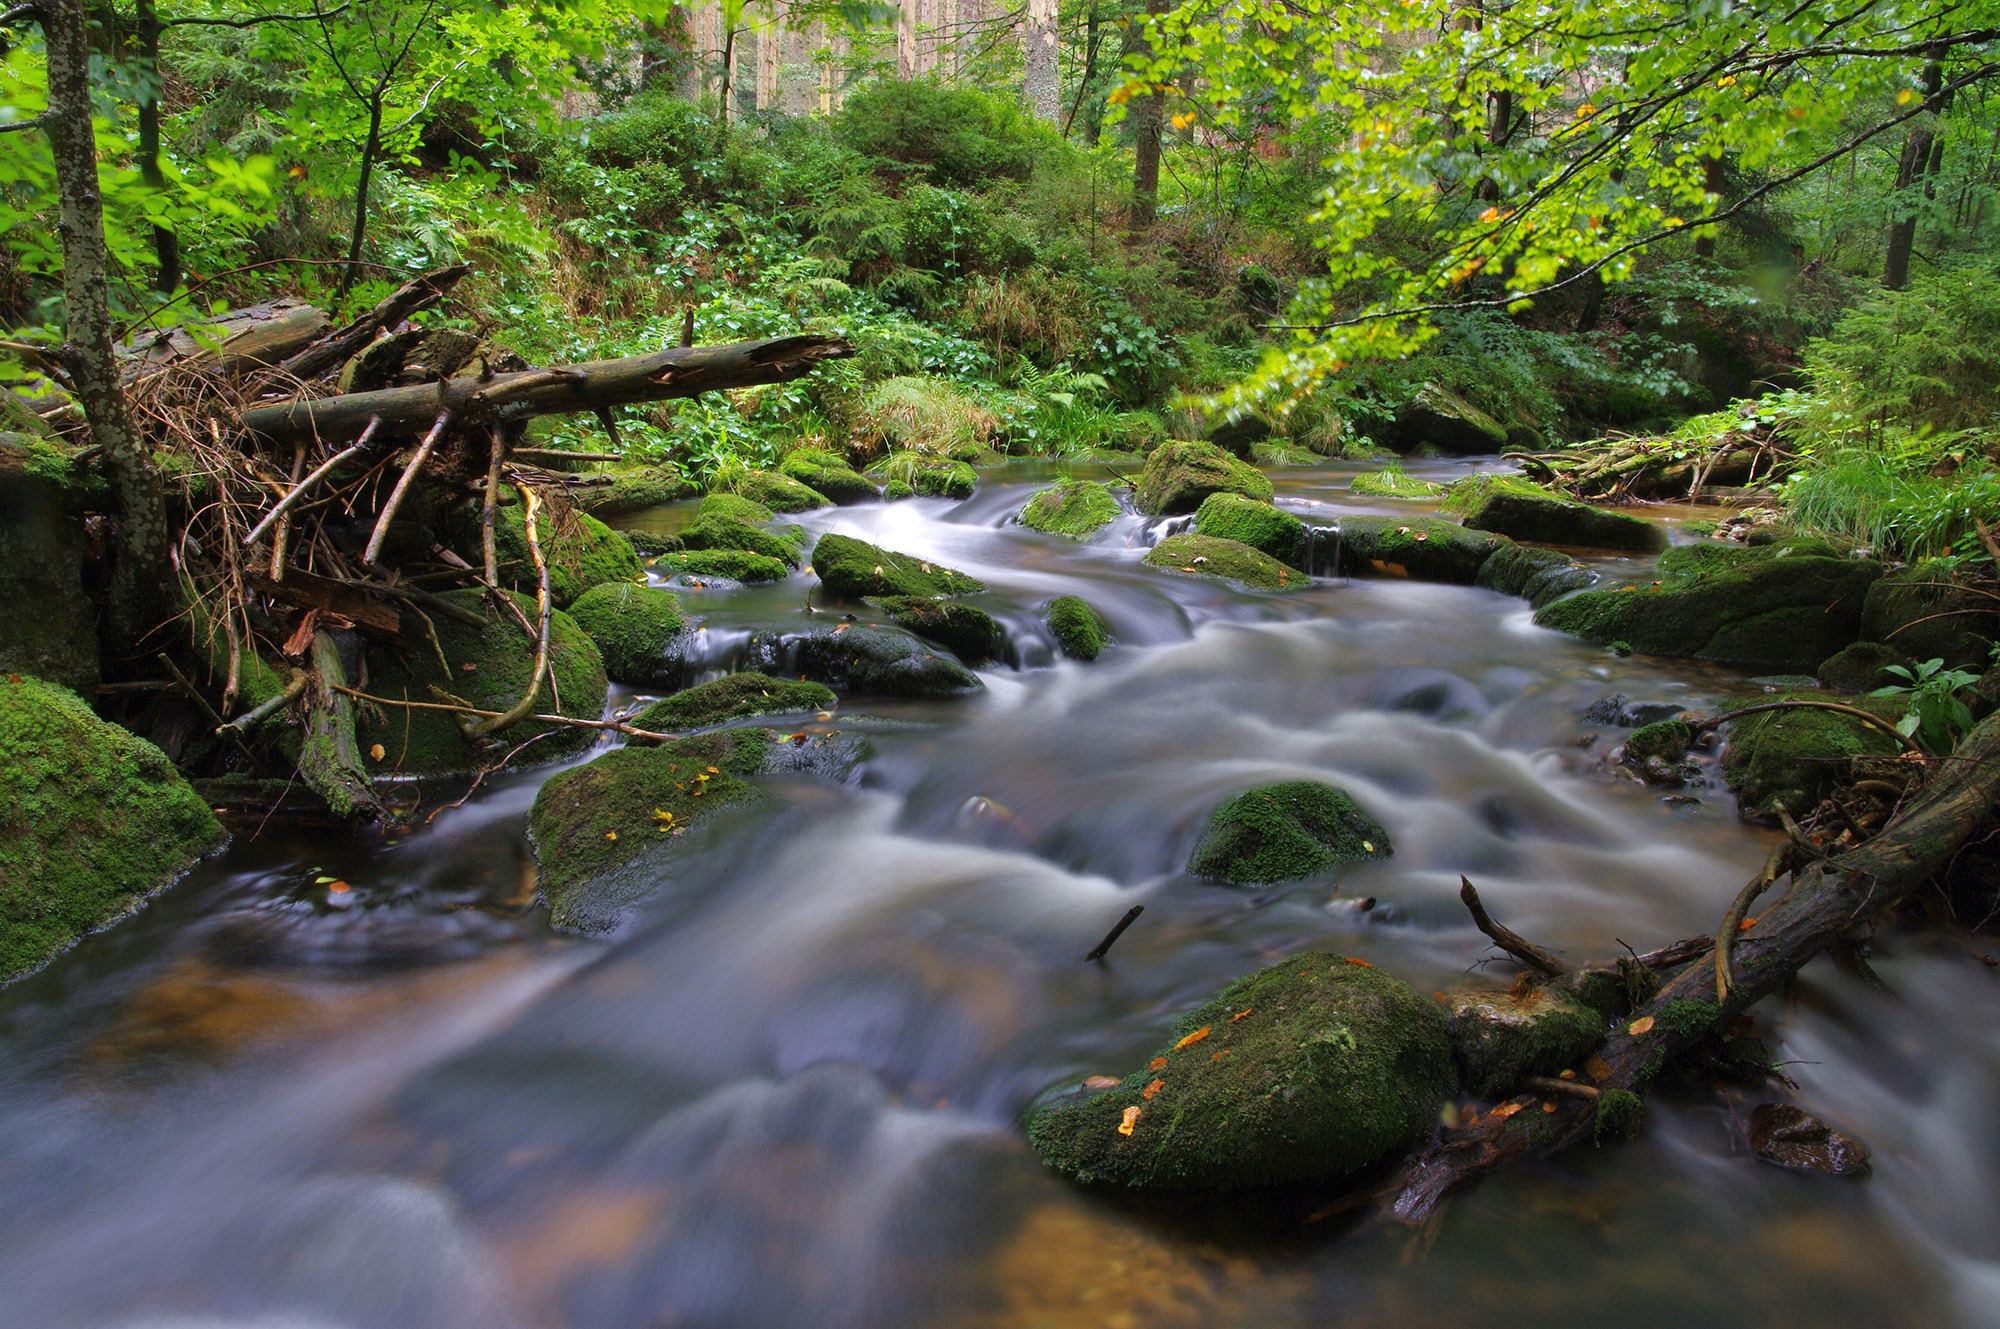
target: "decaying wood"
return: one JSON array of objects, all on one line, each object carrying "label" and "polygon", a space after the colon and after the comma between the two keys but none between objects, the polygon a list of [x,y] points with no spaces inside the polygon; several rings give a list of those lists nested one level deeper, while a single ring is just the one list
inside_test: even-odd
[{"label": "decaying wood", "polygon": [[219,317],[156,332],[119,349],[122,376],[127,382],[167,366],[192,362],[227,378],[250,369],[277,365],[314,343],[332,325],[323,310],[297,300],[279,299],[228,311]]},{"label": "decaying wood", "polygon": [[549,570],[539,540],[540,498],[534,486],[516,483],[524,505],[524,539],[538,579],[537,602],[539,626],[536,639],[536,649],[528,682],[521,698],[510,708],[498,716],[489,718],[458,717],[460,729],[467,739],[479,739],[508,729],[531,714],[548,670],[552,619]]},{"label": "decaying wood", "polygon": [[375,564],[401,504],[436,444],[453,421],[450,411],[441,411],[424,437],[412,454],[388,500],[382,507],[364,552],[363,562]]},{"label": "decaying wood", "polygon": [[337,616],[369,636],[398,645],[407,645],[411,638],[399,609],[369,593],[373,589],[291,568],[285,582],[276,582],[259,574],[251,574],[245,579],[253,589],[291,606]]},{"label": "decaying wood", "polygon": [[427,273],[409,282],[339,330],[305,347],[279,365],[279,375],[296,380],[312,380],[330,372],[367,347],[381,330],[391,329],[411,315],[435,304],[472,269],[467,264],[456,264]]},{"label": "decaying wood", "polygon": [[367,422],[354,443],[338,452],[316,468],[297,484],[243,537],[243,544],[247,547],[253,544],[271,524],[280,520],[293,506],[307,495],[317,483],[339,466],[364,451],[373,441],[380,428],[378,420]]},{"label": "decaying wood", "polygon": [[355,728],[354,708],[337,644],[329,633],[322,631],[313,635],[310,651],[315,683],[309,688],[306,733],[299,760],[298,773],[323,800],[336,817],[353,820],[383,820],[387,815],[363,764]]}]

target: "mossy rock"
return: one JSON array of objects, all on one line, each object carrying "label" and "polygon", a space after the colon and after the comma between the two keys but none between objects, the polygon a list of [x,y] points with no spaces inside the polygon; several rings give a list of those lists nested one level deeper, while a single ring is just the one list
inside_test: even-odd
[{"label": "mossy rock", "polygon": [[0,984],[33,969],[80,937],[127,912],[221,843],[226,833],[209,808],[156,746],[100,719],[69,689],[35,677],[0,674],[0,875]]},{"label": "mossy rock", "polygon": [[1481,563],[1473,584],[1477,586],[1521,597],[1537,608],[1573,591],[1585,589],[1596,581],[1596,574],[1566,555],[1553,550],[1517,544],[1505,542]]},{"label": "mossy rock", "polygon": [[1399,452],[1408,453],[1429,450],[1457,454],[1487,454],[1500,452],[1508,443],[1507,427],[1454,391],[1434,382],[1425,384],[1396,414],[1390,426],[1382,432],[1382,441]]},{"label": "mossy rock", "polygon": [[586,473],[577,478],[588,486],[570,489],[573,503],[584,512],[599,517],[641,511],[693,497],[701,492],[701,488],[676,466],[664,464],[625,470]]},{"label": "mossy rock", "polygon": [[[438,642],[417,641],[399,652],[371,647],[369,693],[397,701],[437,702],[434,686],[481,710],[506,711],[521,698],[531,677],[535,647],[514,617],[489,604],[480,590],[447,591],[444,598],[482,615],[483,627],[475,628],[442,615],[432,615]],[[443,712],[357,705],[357,736],[369,771],[378,776],[429,776],[473,772],[488,764],[497,753],[465,742],[451,715]],[[545,678],[536,710],[595,721],[602,715],[608,689],[603,658],[596,644],[567,612],[555,611],[551,619],[550,666],[561,705],[557,712]],[[586,748],[596,739],[595,731],[526,721],[495,737],[502,752],[550,729],[558,730],[522,753],[521,764],[553,761]],[[531,626],[537,621],[534,600],[515,593],[511,597]]]},{"label": "mossy rock", "polygon": [[1602,644],[1621,641],[1644,653],[1701,658],[1772,672],[1805,674],[1859,636],[1863,601],[1882,571],[1878,563],[1824,556],[1820,542],[1785,542],[1765,547],[1683,546],[1661,560],[1662,581],[1643,588],[1584,592],[1550,603],[1537,612],[1536,622]]},{"label": "mossy rock", "polygon": [[1086,661],[1094,661],[1111,642],[1109,625],[1094,608],[1077,596],[1063,596],[1051,601],[1043,613],[1043,619],[1064,654],[1071,658]]},{"label": "mossy rock", "polygon": [[1309,543],[1304,523],[1296,516],[1278,509],[1271,504],[1247,498],[1235,493],[1216,493],[1205,499],[1197,511],[1193,529],[1197,534],[1235,541],[1260,551],[1295,569],[1305,570]]},{"label": "mossy rock", "polygon": [[1188,532],[1184,532],[1162,540],[1142,560],[1148,565],[1180,573],[1231,580],[1253,588],[1277,591],[1311,585],[1309,578],[1290,569],[1269,555],[1237,541]]},{"label": "mossy rock", "polygon": [[970,665],[987,663],[999,657],[1005,649],[1006,632],[992,616],[979,609],[959,603],[914,596],[870,597],[868,602],[886,612],[894,624],[949,649],[963,662]]},{"label": "mossy rock", "polygon": [[[891,498],[916,496],[939,497],[961,500],[971,497],[978,485],[977,472],[966,462],[947,457],[925,455],[913,452],[896,452],[868,470],[869,477],[884,481],[884,497]],[[891,492],[899,487],[903,493]]]},{"label": "mossy rock", "polygon": [[1351,491],[1361,496],[1417,500],[1434,498],[1447,492],[1444,486],[1410,476],[1399,469],[1387,468],[1358,475],[1349,483]]},{"label": "mossy rock", "polygon": [[858,599],[873,596],[905,596],[934,597],[976,593],[985,589],[984,584],[963,573],[838,534],[823,535],[813,550],[812,569],[832,594]]},{"label": "mossy rock", "polygon": [[1155,515],[1171,515],[1195,511],[1211,494],[1222,492],[1234,493],[1268,503],[1274,494],[1271,482],[1260,471],[1211,443],[1176,440],[1162,444],[1149,455],[1134,494],[1140,511]]},{"label": "mossy rock", "polygon": [[654,561],[654,568],[665,576],[682,575],[697,578],[716,578],[745,583],[764,583],[784,581],[791,573],[784,561],[748,551],[731,549],[704,549],[686,551],[663,556]]},{"label": "mossy rock", "polygon": [[[576,513],[572,520],[559,522],[544,511],[538,522],[538,538],[548,567],[551,598],[558,608],[567,608],[576,598],[594,586],[613,582],[632,583],[643,580],[643,567],[631,544],[590,514]],[[495,543],[502,584],[532,596],[537,590],[537,577],[526,545],[524,511],[517,503],[496,510]]]},{"label": "mossy rock", "polygon": [[[1733,721],[1720,759],[1725,780],[1738,795],[1740,809],[1747,818],[1774,818],[1780,809],[1797,818],[1806,814],[1831,790],[1851,776],[1855,758],[1890,756],[1903,750],[1893,735],[1862,721],[1817,707],[1761,713]],[[1893,723],[1903,716],[1907,704],[1900,698],[1861,698],[1842,701]],[[1779,697],[1762,696],[1724,705],[1725,712],[1777,700],[1805,699],[1786,694]]]},{"label": "mossy rock", "polygon": [[1591,1007],[1543,986],[1519,995],[1506,990],[1452,993],[1447,1001],[1451,1045],[1465,1088],[1477,1097],[1496,1100],[1514,1092],[1526,1076],[1558,1077],[1563,1070],[1576,1069],[1605,1041],[1606,1018]]},{"label": "mossy rock", "polygon": [[1947,568],[1936,564],[1920,564],[1886,576],[1871,586],[1863,606],[1859,631],[1865,639],[1887,643],[1908,654],[1914,660],[1942,659],[1947,667],[1982,670],[1990,663],[1993,643],[2000,638],[2000,606],[1987,594],[1953,581]]},{"label": "mossy rock", "polygon": [[1644,762],[1655,759],[1677,764],[1687,756],[1693,740],[1693,732],[1685,722],[1677,719],[1668,719],[1645,725],[1637,729],[1627,738],[1624,747],[1628,761]]},{"label": "mossy rock", "polygon": [[1207,441],[1238,458],[1248,458],[1256,446],[1271,438],[1274,431],[1269,419],[1256,412],[1239,409],[1227,415],[1210,429],[1205,436]]},{"label": "mossy rock", "polygon": [[1081,1088],[1043,1098],[1026,1123],[1029,1141],[1048,1165],[1078,1182],[1140,1189],[1215,1190],[1303,1181],[1352,1173],[1415,1141],[1433,1128],[1440,1105],[1457,1087],[1444,1014],[1439,1005],[1379,969],[1323,952],[1306,952],[1242,978],[1182,1020],[1154,1058],[1110,1090]]},{"label": "mossy rock", "polygon": [[1087,480],[1068,480],[1038,491],[1022,509],[1019,518],[1022,524],[1036,530],[1076,540],[1086,539],[1113,521],[1120,513],[1119,503],[1105,484]]},{"label": "mossy rock", "polygon": [[957,697],[983,688],[982,680],[957,660],[929,649],[912,634],[893,627],[845,626],[815,630],[798,637],[785,639],[771,648],[772,658],[787,657],[791,666],[786,671],[825,683],[848,694],[920,699]]},{"label": "mossy rock", "polygon": [[1675,546],[1662,553],[1655,566],[1663,576],[1679,579],[1755,566],[1774,558],[1803,557],[1841,559],[1846,555],[1830,543],[1819,538],[1791,536],[1781,541],[1768,541],[1757,544],[1712,542]]},{"label": "mossy rock", "polygon": [[745,717],[794,712],[818,712],[837,705],[837,695],[821,684],[802,680],[781,680],[753,670],[712,680],[648,705],[629,720],[635,727],[658,732],[702,728]]},{"label": "mossy rock", "polygon": [[1496,532],[1518,541],[1639,552],[1655,552],[1667,548],[1668,537],[1663,527],[1628,514],[1608,511],[1574,501],[1516,476],[1486,474],[1466,479],[1453,486],[1441,507],[1442,512],[1461,517],[1466,528]]},{"label": "mossy rock", "polygon": [[[9,608],[0,621],[0,677],[10,672],[36,676],[90,696],[101,679],[96,609],[84,585],[85,543],[83,522],[71,511],[83,486],[71,483],[71,458],[65,449],[26,434],[0,434],[0,594]],[[2,387],[0,396],[19,401]]]},{"label": "mossy rock", "polygon": [[619,534],[643,560],[663,554],[677,552],[685,548],[679,536],[646,531],[618,530]]},{"label": "mossy rock", "polygon": [[1335,558],[1337,571],[1343,574],[1374,573],[1462,585],[1474,585],[1487,559],[1511,542],[1491,533],[1471,531],[1449,521],[1428,517],[1343,516],[1336,531]]},{"label": "mossy rock", "polygon": [[772,531],[715,512],[702,515],[679,533],[687,550],[743,550],[796,568],[802,563],[805,534],[803,528],[787,525]]},{"label": "mossy rock", "polygon": [[1211,815],[1191,855],[1187,869],[1194,875],[1240,884],[1263,884],[1314,877],[1351,863],[1390,856],[1393,850],[1387,831],[1341,789],[1314,781],[1291,781],[1251,789],[1224,802]]},{"label": "mossy rock", "polygon": [[883,483],[883,498],[887,501],[899,501],[916,497],[916,490],[902,479],[892,478]]},{"label": "mossy rock", "polygon": [[618,682],[642,686],[674,686],[683,678],[691,626],[678,597],[654,587],[627,584],[607,584],[590,589],[572,605],[568,613],[599,648],[607,677]]},{"label": "mossy rock", "polygon": [[1891,666],[1909,668],[1914,662],[1900,650],[1880,642],[1861,641],[1844,648],[1822,662],[1816,671],[1817,681],[1826,688],[1849,693],[1868,693],[1880,687],[1904,683],[1903,679],[1887,671]]},{"label": "mossy rock", "polygon": [[716,492],[728,492],[751,500],[776,513],[794,513],[829,506],[831,502],[816,490],[786,475],[765,471],[736,471],[718,474],[714,487]]},{"label": "mossy rock", "polygon": [[781,474],[806,486],[836,504],[847,505],[879,499],[881,495],[877,486],[848,465],[845,460],[821,449],[802,448],[785,455],[779,468]]},{"label": "mossy rock", "polygon": [[773,521],[776,515],[770,507],[738,494],[718,491],[704,496],[697,512],[700,518],[718,517],[753,525],[759,525]]}]

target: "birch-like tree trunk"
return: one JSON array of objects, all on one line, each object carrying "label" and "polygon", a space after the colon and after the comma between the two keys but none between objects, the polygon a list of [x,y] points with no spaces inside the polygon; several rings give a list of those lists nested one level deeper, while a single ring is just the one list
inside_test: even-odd
[{"label": "birch-like tree trunk", "polygon": [[1031,111],[1036,118],[1054,124],[1059,124],[1061,116],[1058,68],[1057,0],[1027,0],[1025,21],[1021,32],[1025,67],[1024,92]]}]

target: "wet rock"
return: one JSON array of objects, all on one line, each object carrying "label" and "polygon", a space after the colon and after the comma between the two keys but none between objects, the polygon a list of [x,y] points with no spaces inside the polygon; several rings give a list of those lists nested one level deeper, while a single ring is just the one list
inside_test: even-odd
[{"label": "wet rock", "polygon": [[806,535],[803,528],[789,524],[771,531],[719,513],[704,513],[679,533],[683,544],[688,550],[744,550],[795,568],[802,563]]},{"label": "wet rock", "polygon": [[898,501],[916,497],[916,492],[913,487],[903,480],[892,477],[884,483],[882,496],[887,501]]},{"label": "wet rock", "polygon": [[[1780,808],[1796,817],[1804,815],[1833,787],[1849,778],[1856,759],[1894,755],[1901,750],[1893,735],[1856,719],[1819,708],[1758,713],[1731,723],[1721,762],[1726,781],[1737,793],[1743,814],[1751,817],[1773,817]],[[1843,701],[1892,721],[1901,717],[1905,704],[1899,699],[1862,697]],[[1726,711],[1775,699],[1758,697],[1724,706]]]},{"label": "wet rock", "polygon": [[1036,530],[1077,540],[1087,539],[1115,519],[1120,513],[1118,502],[1105,484],[1085,480],[1068,480],[1038,491],[1022,509],[1019,518],[1022,524]]},{"label": "wet rock", "polygon": [[1250,459],[1258,468],[1318,466],[1324,463],[1326,457],[1307,448],[1280,442],[1260,442],[1252,445],[1250,451]]},{"label": "wet rock", "polygon": [[1526,599],[1532,607],[1538,608],[1572,591],[1584,589],[1596,581],[1596,574],[1566,555],[1553,550],[1509,543],[1500,546],[1481,564],[1474,580],[1475,585]]},{"label": "wet rock", "polygon": [[1602,509],[1568,499],[1520,477],[1488,474],[1472,477],[1453,486],[1440,511],[1461,518],[1466,528],[1496,532],[1519,541],[1643,552],[1664,550],[1669,542],[1663,528],[1635,516]]},{"label": "wet rock", "polygon": [[[558,608],[565,608],[591,587],[611,582],[634,583],[643,580],[644,570],[631,544],[595,517],[579,512],[572,521],[559,522],[544,511],[538,522],[538,539],[548,567],[551,598]],[[533,596],[539,581],[526,544],[523,508],[517,503],[499,507],[496,513],[495,546],[503,585]]]},{"label": "wet rock", "polygon": [[829,500],[813,489],[786,475],[765,471],[729,471],[718,475],[715,485],[716,492],[727,492],[750,500],[775,513],[792,513],[830,506]]},{"label": "wet rock", "polygon": [[1349,516],[1340,520],[1335,545],[1336,568],[1340,575],[1376,573],[1463,585],[1473,585],[1487,559],[1508,543],[1503,536],[1468,530],[1454,523],[1437,518]]},{"label": "wet rock", "polygon": [[1557,1076],[1564,1070],[1577,1068],[1604,1042],[1607,1020],[1594,1009],[1545,986],[1519,992],[1504,990],[1451,993],[1447,1003],[1452,1049],[1466,1088],[1475,1096],[1491,1099],[1509,1096],[1527,1076]]},{"label": "wet rock", "polygon": [[1305,570],[1308,543],[1305,525],[1299,518],[1272,505],[1232,493],[1216,493],[1205,499],[1197,511],[1193,528],[1198,534],[1235,541],[1248,546],[1296,569]]},{"label": "wet rock", "polygon": [[720,724],[729,720],[767,714],[822,711],[837,705],[837,695],[820,683],[779,679],[751,670],[706,682],[646,706],[629,720],[637,728],[655,731],[687,730]]},{"label": "wet rock", "polygon": [[1916,660],[1942,659],[1949,668],[1984,669],[1990,661],[1993,642],[2000,637],[2000,614],[1992,597],[1952,581],[1948,568],[1937,564],[1921,564],[1883,577],[1868,589],[1859,628],[1862,639],[1888,643]]},{"label": "wet rock", "polygon": [[1262,443],[1271,438],[1273,431],[1271,423],[1260,414],[1246,411],[1227,416],[1206,433],[1207,441],[1236,457],[1247,459],[1251,454],[1254,445]]},{"label": "wet rock", "polygon": [[1220,492],[1234,493],[1268,503],[1274,494],[1270,480],[1257,470],[1210,443],[1175,440],[1160,445],[1148,457],[1134,494],[1140,511],[1155,515],[1171,515],[1194,511],[1209,495]]},{"label": "wet rock", "polygon": [[850,694],[924,699],[958,696],[984,687],[977,676],[952,657],[935,653],[911,634],[894,627],[844,626],[822,629],[762,647],[775,660],[789,658],[793,666],[784,672],[800,674]]},{"label": "wet rock", "polygon": [[654,561],[655,570],[666,576],[701,579],[714,578],[745,584],[783,581],[789,576],[789,569],[783,561],[745,550],[723,549],[702,549],[664,555]]},{"label": "wet rock", "polygon": [[1601,644],[1622,641],[1645,653],[1708,659],[1752,668],[1804,672],[1855,640],[1860,629],[1862,600],[1882,572],[1879,563],[1835,557],[1821,541],[1790,541],[1762,547],[1684,546],[1667,552],[1658,563],[1663,577],[1653,585],[1612,591],[1586,591],[1548,604],[1537,613],[1536,622]]},{"label": "wet rock", "polygon": [[1790,1104],[1764,1103],[1753,1109],[1749,1128],[1751,1148],[1759,1157],[1786,1167],[1825,1172],[1833,1175],[1863,1177],[1871,1170],[1870,1151],[1862,1144],[1832,1129],[1819,1119]]},{"label": "wet rock", "polygon": [[1672,787],[1685,783],[1695,773],[1684,767],[1694,735],[1688,725],[1676,718],[1642,726],[1627,739],[1622,750],[1622,762],[1650,784]]},{"label": "wet rock", "polygon": [[1357,475],[1350,483],[1351,491],[1362,496],[1410,499],[1426,499],[1440,496],[1446,492],[1445,486],[1422,480],[1408,475],[1399,469],[1389,468]]},{"label": "wet rock", "polygon": [[37,676],[91,696],[100,678],[96,609],[84,588],[84,526],[75,512],[85,495],[85,486],[68,448],[26,433],[0,433],[0,591],[9,609],[0,619],[0,677],[10,672]]},{"label": "wet rock", "polygon": [[[376,645],[369,648],[370,693],[390,699],[432,703],[436,687],[477,708],[504,712],[522,697],[531,676],[536,645],[512,616],[491,605],[480,590],[446,592],[444,598],[482,615],[483,626],[477,629],[441,615],[432,615],[438,643],[420,642],[398,651]],[[500,754],[465,742],[449,713],[393,707],[357,707],[357,735],[369,771],[378,776],[440,775],[476,771]],[[555,610],[551,619],[550,662],[562,715],[594,720],[602,715],[608,689],[604,661],[598,647],[569,614]],[[558,731],[537,742],[514,760],[517,767],[556,760],[589,746],[597,736],[593,730],[524,722],[498,736],[501,752],[551,728]],[[531,625],[537,620],[533,599],[514,593],[511,598]],[[546,713],[556,709],[545,680],[538,709]]]},{"label": "wet rock", "polygon": [[1093,662],[1109,644],[1111,639],[1108,624],[1094,608],[1077,596],[1063,596],[1051,601],[1043,613],[1044,621],[1064,654],[1074,659]]},{"label": "wet rock", "polygon": [[1625,693],[1617,692],[1597,700],[1578,717],[1581,723],[1592,726],[1635,728],[1680,716],[1687,708],[1680,702],[1633,702]]},{"label": "wet rock", "polygon": [[589,484],[569,491],[575,506],[593,516],[601,517],[640,511],[693,497],[701,492],[700,486],[671,463],[625,470],[586,473],[577,478]]},{"label": "wet rock", "polygon": [[1043,1099],[1029,1116],[1028,1139],[1048,1165],[1078,1182],[1160,1190],[1226,1189],[1349,1174],[1412,1142],[1433,1126],[1439,1105],[1456,1084],[1443,1010],[1382,970],[1332,954],[1309,951],[1241,979],[1177,1023],[1174,1035],[1145,1066],[1107,1090],[1074,1089]]},{"label": "wet rock", "polygon": [[1427,448],[1454,454],[1478,454],[1497,453],[1508,444],[1507,427],[1453,391],[1435,383],[1426,383],[1396,415],[1391,426],[1384,431],[1381,441],[1398,452],[1408,453]]},{"label": "wet rock", "polygon": [[1000,624],[984,611],[960,603],[915,596],[869,597],[868,602],[886,612],[895,625],[945,647],[967,664],[979,665],[998,658],[1005,649],[1006,635]]},{"label": "wet rock", "polygon": [[840,506],[880,499],[881,493],[875,484],[851,468],[843,458],[822,449],[799,448],[786,455],[779,468],[781,474],[802,484]]},{"label": "wet rock", "polygon": [[691,625],[677,596],[665,591],[631,584],[607,584],[590,589],[571,606],[569,614],[598,647],[608,679],[641,686],[675,686],[684,675],[686,651],[692,636]]},{"label": "wet rock", "polygon": [[0,674],[0,983],[31,970],[81,936],[130,910],[146,895],[169,882],[225,839],[223,826],[157,747],[99,718],[68,688],[32,676]]},{"label": "wet rock", "polygon": [[1189,859],[1189,873],[1236,884],[1263,884],[1317,876],[1351,863],[1389,856],[1393,851],[1387,831],[1339,788],[1313,781],[1293,781],[1258,787],[1231,798],[1213,811]]},{"label": "wet rock", "polygon": [[680,551],[685,547],[678,536],[645,531],[619,530],[618,533],[642,559]]},{"label": "wet rock", "polygon": [[812,568],[829,592],[858,599],[874,596],[908,596],[933,597],[969,594],[985,590],[984,584],[966,574],[904,554],[896,553],[847,536],[830,533],[820,538],[812,554]]},{"label": "wet rock", "polygon": [[869,469],[868,476],[884,480],[884,497],[891,498],[918,496],[963,499],[971,497],[977,486],[977,474],[972,466],[963,461],[911,452],[897,452]]},{"label": "wet rock", "polygon": [[1844,648],[1821,663],[1815,673],[1818,683],[1828,689],[1852,693],[1868,693],[1877,688],[1902,682],[1898,676],[1887,672],[1891,666],[1907,668],[1913,663],[1903,652],[1881,642],[1861,641]]},{"label": "wet rock", "polygon": [[1185,532],[1167,538],[1154,547],[1143,560],[1147,565],[1181,573],[1232,580],[1254,588],[1273,591],[1310,585],[1310,578],[1289,569],[1267,554],[1234,540]]}]

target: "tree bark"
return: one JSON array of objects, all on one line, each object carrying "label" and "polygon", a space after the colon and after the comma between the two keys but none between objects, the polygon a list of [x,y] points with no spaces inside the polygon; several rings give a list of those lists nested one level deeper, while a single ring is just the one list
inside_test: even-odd
[{"label": "tree bark", "polygon": [[1061,116],[1059,89],[1057,11],[1056,0],[1026,0],[1026,16],[1022,31],[1024,66],[1024,93],[1033,116],[1050,124],[1059,124]]},{"label": "tree bark", "polygon": [[359,169],[354,215],[347,258],[332,302],[335,315],[355,280],[366,230],[367,208],[373,168],[379,151],[387,75],[377,81],[369,105],[370,117]]},{"label": "tree bark", "polygon": [[303,381],[317,378],[340,365],[373,342],[378,331],[392,329],[411,314],[435,304],[472,269],[466,264],[457,264],[429,272],[405,284],[372,309],[330,335],[317,340],[278,364],[282,373]]},{"label": "tree bark", "polygon": [[[1133,199],[1130,224],[1135,231],[1148,229],[1157,218],[1158,187],[1163,135],[1163,100],[1160,93],[1152,92],[1137,100],[1133,109],[1135,140]],[[1158,15],[1168,12],[1168,0],[1147,0],[1148,15]]]},{"label": "tree bark", "polygon": [[[1929,164],[1935,135],[1933,127],[1927,122],[1920,122],[1907,136],[1899,161],[1895,187],[1896,220],[1890,226],[1881,283],[1886,289],[1899,290],[1906,285],[1920,208],[1904,205],[1907,193],[1916,181],[1923,176]],[[1942,83],[1942,67],[1940,61],[1933,60],[1926,64],[1922,77],[1926,101],[1935,100]]]},{"label": "tree bark", "polygon": [[[142,178],[148,186],[164,195],[166,183],[160,159],[159,74],[160,37],[163,29],[150,0],[137,0],[137,29],[147,76],[151,81],[138,106],[139,161]],[[177,233],[170,228],[156,223],[152,228],[156,257],[155,288],[163,292],[172,293],[180,283],[181,273]]]}]

